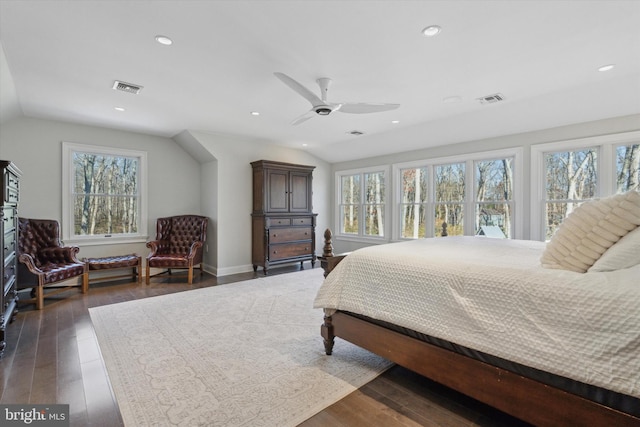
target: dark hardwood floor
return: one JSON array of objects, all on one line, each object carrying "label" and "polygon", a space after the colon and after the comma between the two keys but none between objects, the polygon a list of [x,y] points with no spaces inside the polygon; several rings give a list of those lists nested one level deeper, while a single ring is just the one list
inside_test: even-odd
[{"label": "dark hardwood floor", "polygon": [[[100,426],[111,427],[124,425],[112,392],[88,311],[92,307],[205,287],[224,285],[263,276],[261,272],[255,274],[251,272],[218,278],[206,274],[201,277],[196,273],[193,286],[186,285],[184,276],[160,276],[153,278],[150,286],[129,281],[106,282],[91,284],[89,293],[84,295],[75,289],[45,300],[45,310],[38,311],[31,305],[20,304],[17,319],[7,328],[7,348],[0,362],[0,403],[70,404],[70,426]],[[396,365],[376,379],[303,423],[305,427],[326,426],[525,426],[525,424]],[[269,270],[271,275],[293,272],[300,268],[296,265]]]}]

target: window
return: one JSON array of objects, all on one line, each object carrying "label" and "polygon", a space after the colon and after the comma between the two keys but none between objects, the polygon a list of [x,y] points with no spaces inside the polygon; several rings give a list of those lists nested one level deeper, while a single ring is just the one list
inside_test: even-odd
[{"label": "window", "polygon": [[464,235],[465,176],[465,163],[451,163],[453,164],[439,165],[435,166],[435,225],[434,236],[443,235]]},{"label": "window", "polygon": [[341,172],[336,175],[336,182],[339,187],[337,192],[340,196],[338,212],[340,234],[344,236],[372,237],[380,238],[385,236],[385,170],[368,170],[356,172]]},{"label": "window", "polygon": [[401,215],[401,238],[420,238],[425,237],[426,227],[425,221],[427,209],[428,191],[428,167],[418,167],[416,168],[409,168],[400,170],[402,184],[400,209]]},{"label": "window", "polygon": [[640,189],[639,181],[640,169],[640,132],[625,133],[536,145],[532,146],[532,187],[537,189],[532,194],[532,239],[549,240],[567,215],[584,201],[598,197],[603,197],[627,191]]},{"label": "window", "polygon": [[512,237],[512,213],[514,209],[513,188],[513,167],[514,159],[511,157],[499,159],[475,161],[475,233],[493,237]]},{"label": "window", "polygon": [[544,159],[546,175],[545,220],[545,240],[549,240],[565,217],[576,207],[584,201],[595,197],[597,193],[597,166],[598,150],[594,148],[586,148],[585,149],[557,152],[548,152],[544,154]]},{"label": "window", "polygon": [[617,175],[616,189],[617,193],[620,193],[632,190],[640,190],[640,144],[634,144],[632,145],[624,145],[616,147],[616,177]]},{"label": "window", "polygon": [[118,243],[135,240],[146,240],[146,203],[143,190],[146,183],[146,153],[127,150],[67,143],[63,143],[63,235],[65,240],[89,243],[93,242],[106,243],[105,238],[109,238],[109,243]]},{"label": "window", "polygon": [[397,225],[397,232],[400,239],[413,239],[417,238],[462,235],[485,235],[493,237],[514,238],[517,224],[518,235],[521,235],[521,221],[515,221],[516,206],[522,203],[521,191],[516,191],[516,183],[521,189],[521,149],[512,149],[482,153],[478,153],[452,158],[413,162],[406,164],[394,165],[394,175],[398,180],[397,213],[399,217],[394,221]]}]

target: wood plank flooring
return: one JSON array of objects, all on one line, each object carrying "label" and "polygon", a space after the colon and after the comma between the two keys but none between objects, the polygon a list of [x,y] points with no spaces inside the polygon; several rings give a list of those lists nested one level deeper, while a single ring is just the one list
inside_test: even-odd
[{"label": "wood plank flooring", "polygon": [[[225,285],[262,276],[260,271],[217,278],[211,275],[195,276],[193,285],[189,288],[184,275],[160,276],[153,278],[149,286],[126,280],[91,284],[89,293],[84,295],[76,290],[70,290],[51,299],[45,299],[45,310],[38,311],[31,305],[20,304],[17,319],[7,328],[7,348],[0,362],[0,403],[69,404],[71,426],[115,427],[123,424],[100,353],[88,310],[92,307],[211,286]],[[403,368],[395,366],[379,377],[301,424],[305,427],[328,426],[456,426],[526,426],[526,424],[446,388]],[[299,270],[298,265],[269,270],[270,276]]]}]

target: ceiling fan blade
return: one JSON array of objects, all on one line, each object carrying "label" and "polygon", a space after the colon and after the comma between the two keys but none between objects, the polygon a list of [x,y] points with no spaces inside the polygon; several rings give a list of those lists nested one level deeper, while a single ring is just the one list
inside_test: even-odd
[{"label": "ceiling fan blade", "polygon": [[400,107],[400,104],[374,103],[343,103],[339,111],[345,113],[358,114],[362,114],[380,112],[388,111],[396,109]]},{"label": "ceiling fan blade", "polygon": [[298,125],[312,118],[316,115],[315,111],[312,109],[295,119],[291,122],[291,125]]},{"label": "ceiling fan blade", "polygon": [[310,102],[313,106],[317,106],[325,103],[316,95],[308,89],[290,77],[283,73],[279,72],[275,72],[274,75],[293,90],[302,96]]}]

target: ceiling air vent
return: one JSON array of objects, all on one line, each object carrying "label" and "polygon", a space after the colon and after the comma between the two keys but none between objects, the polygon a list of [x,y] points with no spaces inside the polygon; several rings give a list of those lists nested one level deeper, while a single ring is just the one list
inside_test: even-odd
[{"label": "ceiling air vent", "polygon": [[116,90],[120,91],[134,94],[138,94],[143,87],[142,86],[115,80],[117,81],[114,81],[113,89]]},{"label": "ceiling air vent", "polygon": [[500,94],[500,93],[490,95],[479,98],[477,98],[480,103],[483,104],[489,104],[499,102],[504,100],[505,99],[504,95]]}]

